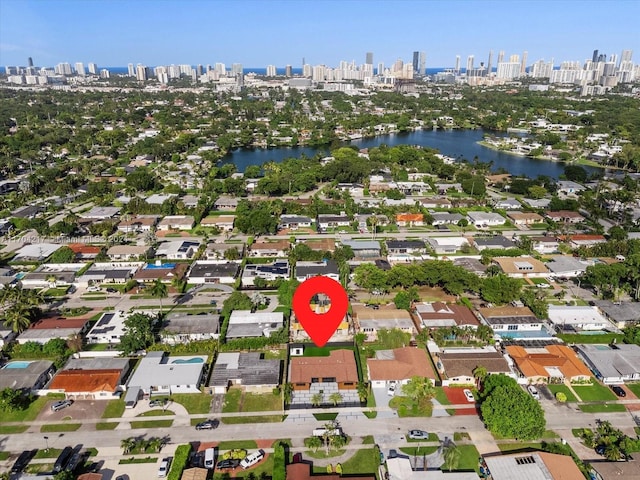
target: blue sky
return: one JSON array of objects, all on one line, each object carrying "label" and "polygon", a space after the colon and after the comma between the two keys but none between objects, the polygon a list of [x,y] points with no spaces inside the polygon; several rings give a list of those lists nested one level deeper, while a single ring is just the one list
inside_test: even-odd
[{"label": "blue sky", "polygon": [[268,64],[301,66],[303,56],[307,63],[334,66],[342,60],[364,63],[366,51],[374,52],[374,65],[381,61],[388,65],[399,58],[410,62],[413,50],[426,51],[427,68],[453,66],[457,54],[465,67],[467,55],[474,55],[476,63],[487,60],[489,50],[494,50],[494,66],[498,51],[504,50],[507,56],[528,50],[528,64],[538,60],[586,60],[596,48],[608,55],[627,49],[633,49],[636,63],[640,61],[640,34],[638,28],[640,0],[587,1],[583,0],[498,1],[344,0],[233,1],[217,0],[0,0],[0,65],[25,65],[30,55],[37,66],[51,66],[61,62],[95,62],[100,66],[125,66],[130,62],[152,66],[160,64],[188,64],[241,63],[246,67],[263,67]]}]

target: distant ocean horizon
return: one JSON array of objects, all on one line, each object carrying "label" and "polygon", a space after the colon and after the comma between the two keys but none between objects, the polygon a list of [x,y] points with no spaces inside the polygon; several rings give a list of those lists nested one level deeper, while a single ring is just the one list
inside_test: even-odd
[{"label": "distant ocean horizon", "polygon": [[[124,74],[128,74],[128,67],[117,66],[113,67],[110,66],[106,67],[99,67],[99,70],[106,69],[113,75]],[[262,76],[266,76],[266,68],[249,67],[247,68],[243,68],[243,73],[246,74],[254,73],[257,75]],[[453,67],[435,67],[435,68],[426,68],[426,74],[431,75],[448,70],[453,70]],[[292,68],[292,75],[302,75],[302,68]],[[277,75],[284,76],[286,69],[284,68],[276,68]],[[5,66],[0,66],[0,73],[6,74],[6,70]],[[461,73],[465,73],[465,69],[461,69]],[[377,73],[377,69],[374,68],[374,73]],[[491,70],[496,72],[496,67]],[[21,66],[22,69],[27,67]],[[152,69],[156,67],[148,67]]]}]

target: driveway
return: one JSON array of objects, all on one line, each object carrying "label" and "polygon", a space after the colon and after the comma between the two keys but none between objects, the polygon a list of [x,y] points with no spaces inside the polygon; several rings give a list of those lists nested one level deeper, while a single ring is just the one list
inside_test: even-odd
[{"label": "driveway", "polygon": [[461,408],[455,410],[455,416],[464,415],[477,415],[478,411],[474,403],[468,402],[463,392],[465,388],[459,387],[443,387],[443,390],[450,402],[454,405],[468,405],[470,408]]},{"label": "driveway", "polygon": [[72,405],[54,413],[50,408],[54,401],[48,402],[37,417],[37,420],[44,420],[52,422],[67,420],[73,421],[80,420],[101,418],[107,403],[106,401],[88,400],[76,400]]},{"label": "driveway", "polygon": [[[389,402],[392,397],[387,394],[387,389],[380,387],[376,387],[371,389],[375,399],[375,403],[377,407],[389,407]],[[386,411],[382,410],[377,412],[377,418],[390,418],[397,417],[397,413],[394,411]]]}]

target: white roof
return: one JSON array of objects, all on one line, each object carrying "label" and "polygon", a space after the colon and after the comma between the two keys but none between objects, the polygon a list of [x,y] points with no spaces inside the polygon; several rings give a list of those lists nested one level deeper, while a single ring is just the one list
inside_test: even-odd
[{"label": "white roof", "polygon": [[44,243],[38,243],[34,244],[26,245],[19,250],[16,255],[15,259],[24,258],[31,258],[42,259],[46,258],[63,246],[58,244]]},{"label": "white roof", "polygon": [[548,312],[549,320],[555,324],[573,324],[577,325],[593,323],[594,324],[609,324],[608,320],[600,313],[597,307],[587,306],[569,306],[549,305]]},{"label": "white roof", "polygon": [[128,387],[140,387],[145,391],[150,391],[150,386],[198,385],[203,368],[207,361],[207,356],[169,356],[162,352],[158,352],[154,351],[147,354],[140,362],[138,367],[128,383]]},{"label": "white roof", "polygon": [[234,324],[272,323],[283,323],[283,312],[255,312],[253,313],[249,310],[236,310],[231,313],[229,320],[229,325]]}]

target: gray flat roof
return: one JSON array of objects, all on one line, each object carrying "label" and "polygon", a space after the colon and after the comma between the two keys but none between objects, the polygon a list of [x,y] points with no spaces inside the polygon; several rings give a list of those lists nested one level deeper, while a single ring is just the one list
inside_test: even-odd
[{"label": "gray flat roof", "polygon": [[46,360],[38,360],[36,361],[20,362],[24,364],[29,363],[23,368],[6,368],[6,364],[0,371],[0,389],[8,388],[19,389],[28,389],[33,388],[40,376],[53,366],[53,362]]},{"label": "gray flat roof", "polygon": [[578,352],[585,358],[588,359],[591,363],[600,373],[604,377],[617,377],[640,373],[640,346],[631,344],[617,344],[614,349],[610,345],[588,344],[577,345]]},{"label": "gray flat roof", "polygon": [[[128,385],[133,387],[137,386],[148,392],[151,386],[164,385],[198,385],[203,368],[207,361],[207,356],[169,356],[162,352],[153,351],[147,354],[140,362],[138,367],[129,380]],[[197,363],[193,362],[197,357],[203,361]]]},{"label": "gray flat roof", "polygon": [[191,334],[196,334],[217,333],[219,328],[219,320],[220,316],[217,314],[198,314],[192,315],[180,313],[175,313],[169,315],[166,319],[163,329],[172,333]]},{"label": "gray flat roof", "polygon": [[280,382],[281,360],[273,359],[262,359],[260,353],[223,352],[219,354],[215,364],[213,368],[209,386],[226,386],[230,380],[240,380],[241,385],[276,385]]},{"label": "gray flat roof", "polygon": [[70,358],[64,367],[64,370],[72,370],[76,369],[85,370],[97,370],[124,369],[129,364],[130,360],[127,358],[121,358],[97,357],[95,358]]}]

